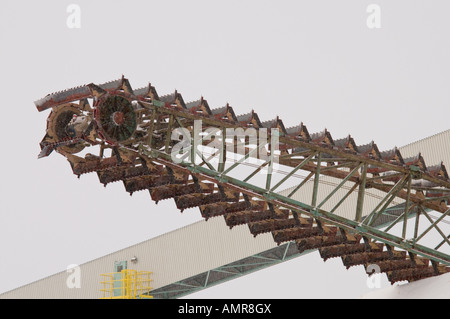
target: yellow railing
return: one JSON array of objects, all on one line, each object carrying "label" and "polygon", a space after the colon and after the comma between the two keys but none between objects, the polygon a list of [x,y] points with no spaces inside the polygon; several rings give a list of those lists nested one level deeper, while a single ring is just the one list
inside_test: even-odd
[{"label": "yellow railing", "polygon": [[125,269],[120,272],[101,274],[104,280],[100,282],[103,286],[102,292],[104,296],[100,299],[146,299],[153,297],[149,295],[149,291],[153,288],[149,286],[151,281],[150,276],[151,272],[143,271],[138,271],[129,269]]}]

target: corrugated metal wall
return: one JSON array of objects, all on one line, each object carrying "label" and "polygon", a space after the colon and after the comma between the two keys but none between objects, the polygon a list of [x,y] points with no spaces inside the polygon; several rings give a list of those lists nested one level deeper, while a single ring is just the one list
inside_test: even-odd
[{"label": "corrugated metal wall", "polygon": [[[81,288],[68,288],[66,282],[71,273],[64,271],[0,295],[0,299],[11,298],[67,298],[71,299],[84,298],[94,299],[102,297],[100,290],[104,287],[99,283],[102,279],[100,274],[114,272],[114,261],[128,261],[128,269],[151,271],[153,281],[150,285],[155,289],[172,283],[270,249],[276,246],[270,234],[264,234],[254,238],[246,226],[229,229],[223,218],[215,218],[210,220],[198,222],[100,258],[80,265],[81,281]],[[135,265],[130,261],[135,256],[139,259]]]},{"label": "corrugated metal wall", "polygon": [[417,155],[420,152],[425,161],[427,166],[431,166],[439,164],[443,161],[448,171],[450,167],[450,129],[432,136],[410,144],[400,148],[403,157],[409,157]]}]

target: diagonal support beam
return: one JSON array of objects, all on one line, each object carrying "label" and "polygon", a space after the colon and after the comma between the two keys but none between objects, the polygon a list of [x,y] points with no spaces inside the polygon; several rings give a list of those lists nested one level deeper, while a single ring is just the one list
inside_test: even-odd
[{"label": "diagonal support beam", "polygon": [[334,213],[339,206],[355,191],[358,186],[358,183],[355,183],[350,189],[341,199],[331,210],[330,213]]},{"label": "diagonal support beam", "polygon": [[421,207],[422,212],[425,216],[430,222],[431,224],[420,236],[416,238],[416,242],[417,242],[421,239],[433,228],[435,228],[444,239],[444,240],[450,247],[450,241],[438,226],[438,223],[442,220],[450,213],[450,209],[447,210],[446,213],[442,214],[437,220],[433,222],[433,221],[426,211]]},{"label": "diagonal support beam", "polygon": [[313,157],[317,155],[317,152],[314,152],[314,153],[310,155],[306,158],[298,165],[287,175],[278,183],[270,190],[273,191],[283,184],[287,179],[288,179],[300,169],[310,161]]},{"label": "diagonal support beam", "polygon": [[[396,220],[393,221],[385,230],[385,232],[387,232],[395,226],[399,221],[403,219],[403,221],[408,219],[410,212],[411,211],[415,208],[416,204],[414,204],[410,206],[408,210],[405,209],[402,214],[399,215]],[[404,232],[402,232],[402,238],[406,238],[406,231]]]},{"label": "diagonal support beam", "polygon": [[302,186],[308,182],[315,173],[313,172],[311,172],[300,184],[296,186],[296,187],[287,197],[289,198],[297,192]]},{"label": "diagonal support beam", "polygon": [[344,185],[360,168],[363,164],[364,163],[361,163],[351,171],[347,176],[347,177],[342,180],[333,190],[317,207],[319,208],[321,207]]},{"label": "diagonal support beam", "polygon": [[[224,171],[223,172],[222,174],[226,175],[228,173],[239,165],[246,160],[253,154],[257,152],[266,145],[258,145],[256,148],[250,151],[243,157],[236,162],[230,167]],[[267,163],[270,163],[268,160]]]},{"label": "diagonal support beam", "polygon": [[261,165],[248,176],[242,181],[247,182],[249,180],[259,172],[266,166],[270,163],[267,161],[265,162]]},{"label": "diagonal support beam", "polygon": [[394,192],[383,206],[376,215],[374,215],[369,225],[373,225],[378,218],[384,213],[390,204],[396,197],[397,193],[403,188],[406,183],[406,179],[399,188]]},{"label": "diagonal support beam", "polygon": [[[389,204],[395,197],[396,194],[400,191],[409,175],[406,175],[394,185],[388,193],[383,199],[375,208],[370,214],[366,216],[362,222],[363,223],[368,225],[372,225],[373,223]],[[379,210],[383,204],[387,201],[389,203],[383,207],[384,209]]]}]

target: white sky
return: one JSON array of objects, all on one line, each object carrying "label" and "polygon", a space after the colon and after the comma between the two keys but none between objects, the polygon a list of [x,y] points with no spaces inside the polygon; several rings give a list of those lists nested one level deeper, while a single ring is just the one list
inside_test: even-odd
[{"label": "white sky", "polygon": [[[130,198],[121,184],[113,184],[104,189],[94,174],[77,180],[65,159],[56,154],[41,160],[36,160],[49,112],[39,113],[32,102],[52,92],[92,82],[99,83],[115,79],[124,74],[135,89],[152,82],[160,95],[178,90],[187,102],[203,96],[213,108],[230,103],[238,115],[254,109],[262,120],[269,120],[279,115],[287,128],[303,122],[311,133],[327,128],[335,139],[351,134],[358,145],[374,140],[382,151],[449,129],[450,76],[449,1],[363,1],[359,0],[287,1],[237,0],[219,1],[105,1],[43,1],[3,0],[0,9],[0,62],[3,120],[0,126],[2,141],[0,207],[0,293],[63,270],[69,265],[82,263],[201,219],[199,210],[190,210],[180,214],[171,200],[155,205],[146,193],[137,193]],[[324,263],[315,253],[198,293],[199,297],[288,297],[355,298],[368,291],[363,268],[346,270],[338,259]],[[81,9],[81,29],[71,29],[66,26],[67,5],[77,3]],[[381,9],[381,29],[368,29],[366,8],[371,3],[378,3]]]}]

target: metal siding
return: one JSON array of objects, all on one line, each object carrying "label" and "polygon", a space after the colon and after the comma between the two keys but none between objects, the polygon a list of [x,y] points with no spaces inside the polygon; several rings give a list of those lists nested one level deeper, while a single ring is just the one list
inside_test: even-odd
[{"label": "metal siding", "polygon": [[[223,218],[219,217],[204,221],[198,222],[174,231],[80,265],[81,275],[81,288],[67,289],[66,281],[69,275],[66,271],[61,272],[43,279],[18,288],[0,295],[0,299],[15,298],[21,298],[96,299],[102,296],[100,291],[102,278],[99,274],[114,272],[114,261],[128,261],[128,269],[151,271],[153,281],[150,285],[155,289],[161,287],[244,258],[267,250],[276,247],[271,235],[265,234],[253,238],[246,225],[234,227],[230,231]],[[130,261],[135,256],[139,259],[135,265]]]},{"label": "metal siding", "polygon": [[446,165],[447,171],[450,167],[450,130],[448,130],[429,137],[421,140],[410,144],[400,148],[400,151],[403,157],[415,156],[420,152],[425,161],[426,165],[429,166],[440,164],[443,160],[445,167]]}]

